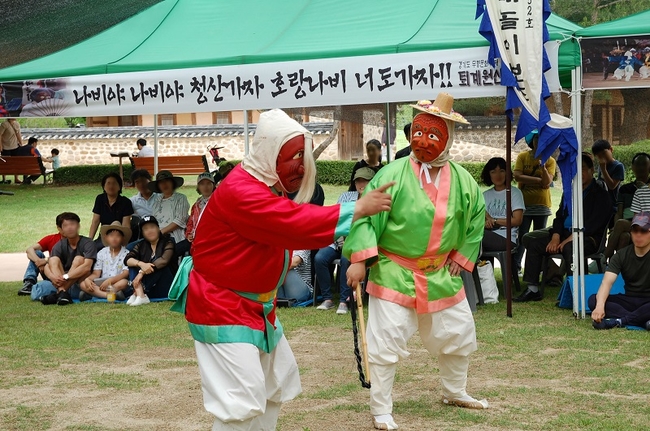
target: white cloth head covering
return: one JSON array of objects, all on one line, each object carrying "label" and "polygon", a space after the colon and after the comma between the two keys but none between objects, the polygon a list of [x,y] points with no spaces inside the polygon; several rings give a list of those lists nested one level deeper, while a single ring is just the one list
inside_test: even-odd
[{"label": "white cloth head covering", "polygon": [[304,163],[305,173],[302,184],[294,201],[300,203],[309,202],[315,188],[315,164],[313,158],[313,138],[310,132],[280,109],[274,109],[262,113],[257,124],[256,131],[250,149],[249,154],[244,157],[241,164],[243,169],[260,181],[271,187],[279,183],[279,178],[277,174],[277,160],[281,147],[289,140],[300,135],[304,135],[305,143]]}]

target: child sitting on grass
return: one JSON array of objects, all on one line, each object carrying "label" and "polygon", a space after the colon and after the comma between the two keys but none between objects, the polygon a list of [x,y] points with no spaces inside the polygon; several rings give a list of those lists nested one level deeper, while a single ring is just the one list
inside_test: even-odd
[{"label": "child sitting on grass", "polygon": [[137,306],[146,304],[150,302],[149,297],[156,298],[167,298],[174,275],[170,267],[174,265],[175,256],[173,239],[167,234],[161,232],[157,219],[152,216],[146,216],[141,219],[139,226],[143,240],[137,243],[124,259],[125,264],[129,266],[129,277],[135,292],[126,303],[131,306]]},{"label": "child sitting on grass", "polygon": [[124,263],[124,259],[128,253],[128,251],[125,246],[131,236],[131,228],[122,226],[118,220],[110,225],[103,226],[101,230],[101,238],[105,247],[99,251],[93,268],[93,272],[84,280],[80,284],[81,291],[79,296],[79,300],[84,301],[92,299],[92,297],[107,298],[107,293],[111,285],[117,300],[124,300],[125,296],[123,292],[128,286],[128,268]]}]

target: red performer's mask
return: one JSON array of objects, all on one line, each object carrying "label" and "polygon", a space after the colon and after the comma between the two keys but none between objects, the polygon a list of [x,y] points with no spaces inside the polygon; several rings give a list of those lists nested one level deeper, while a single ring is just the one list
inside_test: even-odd
[{"label": "red performer's mask", "polygon": [[425,114],[419,114],[413,119],[411,130],[411,149],[418,160],[424,163],[429,163],[435,160],[444,150],[447,144],[449,134],[446,122],[441,118],[437,116]]},{"label": "red performer's mask", "polygon": [[289,193],[293,193],[298,191],[301,185],[303,177],[305,172],[303,159],[305,148],[305,142],[304,135],[300,135],[288,140],[281,148],[277,158],[277,165],[276,172],[280,182],[285,191]]}]

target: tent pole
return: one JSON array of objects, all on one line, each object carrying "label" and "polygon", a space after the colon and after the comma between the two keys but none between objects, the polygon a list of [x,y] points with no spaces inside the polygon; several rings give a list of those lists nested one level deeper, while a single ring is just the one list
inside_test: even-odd
[{"label": "tent pole", "polygon": [[387,154],[386,160],[387,158],[386,163],[390,163],[390,151],[391,137],[390,133],[391,129],[390,121],[391,123],[390,110],[390,103],[386,103],[386,122],[385,120],[386,128],[386,156]]},{"label": "tent pole", "polygon": [[511,161],[512,123],[510,117],[506,116],[506,230],[506,251],[505,268],[502,268],[502,273],[505,284],[505,290],[507,302],[507,317],[512,317],[512,278],[513,274],[512,267],[513,263],[511,230],[512,220],[511,183]]},{"label": "tent pole", "polygon": [[154,113],[154,177],[157,175],[158,171],[158,115]]},{"label": "tent pole", "polygon": [[248,110],[244,110],[243,112],[244,118],[244,151],[245,155],[249,155],[249,133],[248,114]]},{"label": "tent pole", "polygon": [[[585,293],[584,276],[585,272],[584,263],[584,236],[582,188],[582,163],[581,106],[581,71],[580,67],[576,67],[572,72],[572,110],[573,122],[578,142],[578,153],[576,161],[577,167],[576,176],[573,183],[573,202],[572,206],[573,214],[573,240],[574,244],[573,251],[573,259],[574,267],[573,274],[574,278],[573,301],[573,313],[576,318],[584,318],[586,314]],[[580,311],[579,303],[580,299],[582,302],[582,311]]]}]

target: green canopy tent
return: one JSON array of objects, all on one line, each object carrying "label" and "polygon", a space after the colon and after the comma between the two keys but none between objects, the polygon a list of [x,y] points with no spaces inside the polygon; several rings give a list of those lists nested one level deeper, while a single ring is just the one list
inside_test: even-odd
[{"label": "green canopy tent", "polygon": [[[355,57],[428,52],[433,58],[438,50],[458,50],[486,46],[486,41],[477,33],[478,23],[474,20],[475,4],[474,0],[410,0],[396,4],[389,0],[381,0],[370,3],[339,0],[294,0],[290,2],[251,0],[237,2],[206,0],[165,0],[93,37],[66,49],[32,61],[0,70],[0,82],[33,80],[183,69],[250,65],[257,64],[262,69],[269,63],[337,59],[339,64],[345,65],[347,60]],[[569,85],[568,74],[579,54],[572,43],[563,43],[560,52],[559,70],[565,87]],[[580,28],[556,15],[547,20],[552,40],[563,40]],[[419,89],[404,101],[422,97],[423,91]],[[342,103],[357,103],[346,96]],[[205,106],[207,111],[216,110],[214,106]],[[252,104],[251,108],[264,106]]]}]

